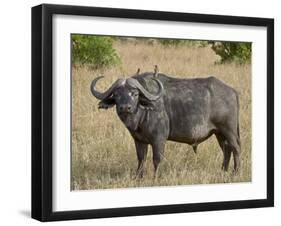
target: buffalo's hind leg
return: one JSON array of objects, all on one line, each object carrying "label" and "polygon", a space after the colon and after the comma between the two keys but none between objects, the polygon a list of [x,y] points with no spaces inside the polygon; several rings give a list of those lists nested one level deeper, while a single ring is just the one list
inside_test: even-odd
[{"label": "buffalo's hind leg", "polygon": [[227,143],[227,141],[224,137],[224,136],[220,134],[216,134],[216,137],[221,148],[223,153],[224,158],[223,160],[222,167],[221,167],[224,171],[228,171],[230,159],[231,157],[231,150]]},{"label": "buffalo's hind leg", "polygon": [[233,153],[234,161],[234,171],[236,174],[239,170],[240,166],[240,154],[241,150],[240,145],[240,140],[238,135],[230,130],[226,131],[225,131],[224,135],[227,141],[229,148]]},{"label": "buffalo's hind leg", "polygon": [[145,165],[147,153],[148,148],[148,144],[142,143],[136,140],[135,139],[135,144],[137,155],[138,161],[138,165],[136,173],[136,178],[142,178],[144,174],[145,170]]}]

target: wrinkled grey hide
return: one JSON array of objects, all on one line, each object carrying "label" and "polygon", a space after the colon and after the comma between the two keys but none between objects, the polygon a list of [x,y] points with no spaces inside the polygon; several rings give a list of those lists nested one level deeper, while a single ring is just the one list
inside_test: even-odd
[{"label": "wrinkled grey hide", "polygon": [[177,79],[169,77],[163,74],[157,73],[157,79],[154,73],[146,73],[134,75],[129,80],[136,79],[144,90],[142,91],[126,79],[120,80],[118,84],[108,90],[107,94],[101,98],[95,89],[95,84],[99,78],[93,81],[91,88],[93,95],[100,99],[99,107],[107,109],[116,105],[117,114],[127,128],[134,139],[135,143],[138,160],[137,176],[142,177],[144,173],[148,144],[152,145],[153,155],[153,162],[156,173],[159,164],[163,155],[166,140],[190,144],[196,150],[198,144],[204,141],[214,134],[223,152],[224,157],[222,168],[227,172],[232,152],[234,157],[234,170],[238,171],[240,163],[239,157],[240,153],[239,118],[239,104],[238,95],[235,90],[214,77],[191,79]]}]

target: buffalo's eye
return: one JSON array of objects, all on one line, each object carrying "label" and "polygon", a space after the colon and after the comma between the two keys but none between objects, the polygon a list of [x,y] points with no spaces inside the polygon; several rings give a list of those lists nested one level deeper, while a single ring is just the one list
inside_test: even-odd
[{"label": "buffalo's eye", "polygon": [[138,93],[136,92],[129,92],[128,95],[134,97],[138,96]]},{"label": "buffalo's eye", "polygon": [[136,97],[139,95],[138,92],[131,92],[130,91],[129,96]]},{"label": "buffalo's eye", "polygon": [[137,97],[139,95],[138,92],[137,92],[131,91],[133,92],[129,92],[128,95],[132,97]]}]

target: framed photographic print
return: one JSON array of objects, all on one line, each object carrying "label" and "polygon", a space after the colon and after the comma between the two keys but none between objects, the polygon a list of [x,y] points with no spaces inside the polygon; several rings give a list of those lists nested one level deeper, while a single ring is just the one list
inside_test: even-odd
[{"label": "framed photographic print", "polygon": [[46,221],[127,216],[262,207],[274,206],[274,19],[152,11],[43,4],[32,8],[32,217],[41,221]]}]

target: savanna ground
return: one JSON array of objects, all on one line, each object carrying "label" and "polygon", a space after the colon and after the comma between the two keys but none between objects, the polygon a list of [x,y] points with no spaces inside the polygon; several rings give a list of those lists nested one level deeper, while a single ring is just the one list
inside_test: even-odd
[{"label": "savanna ground", "polygon": [[[209,46],[203,47],[182,46],[178,47],[165,47],[158,43],[151,44],[143,42],[136,43],[122,42],[115,42],[114,47],[121,58],[122,66],[101,70],[94,70],[86,66],[72,67],[72,186],[72,190],[79,190],[132,187],[179,185],[242,182],[251,182],[251,64],[239,65],[234,63],[228,64],[215,64],[218,58]],[[232,173],[233,165],[233,157],[231,160],[229,172],[222,172],[221,167],[223,155],[214,135],[198,146],[197,154],[194,153],[190,145],[167,141],[165,151],[165,156],[159,168],[159,175],[155,180],[153,176],[152,152],[150,146],[149,148],[146,166],[146,174],[143,179],[134,180],[137,163],[137,158],[133,140],[129,133],[118,117],[114,108],[103,110],[98,110],[98,100],[91,95],[90,88],[91,80],[100,75],[105,75],[104,79],[100,80],[97,85],[98,90],[105,90],[118,78],[131,76],[140,68],[141,72],[152,71],[156,63],[162,73],[180,78],[206,77],[212,75],[223,81],[238,91],[240,100],[240,132],[242,149],[241,156],[241,168],[238,174]]]}]

